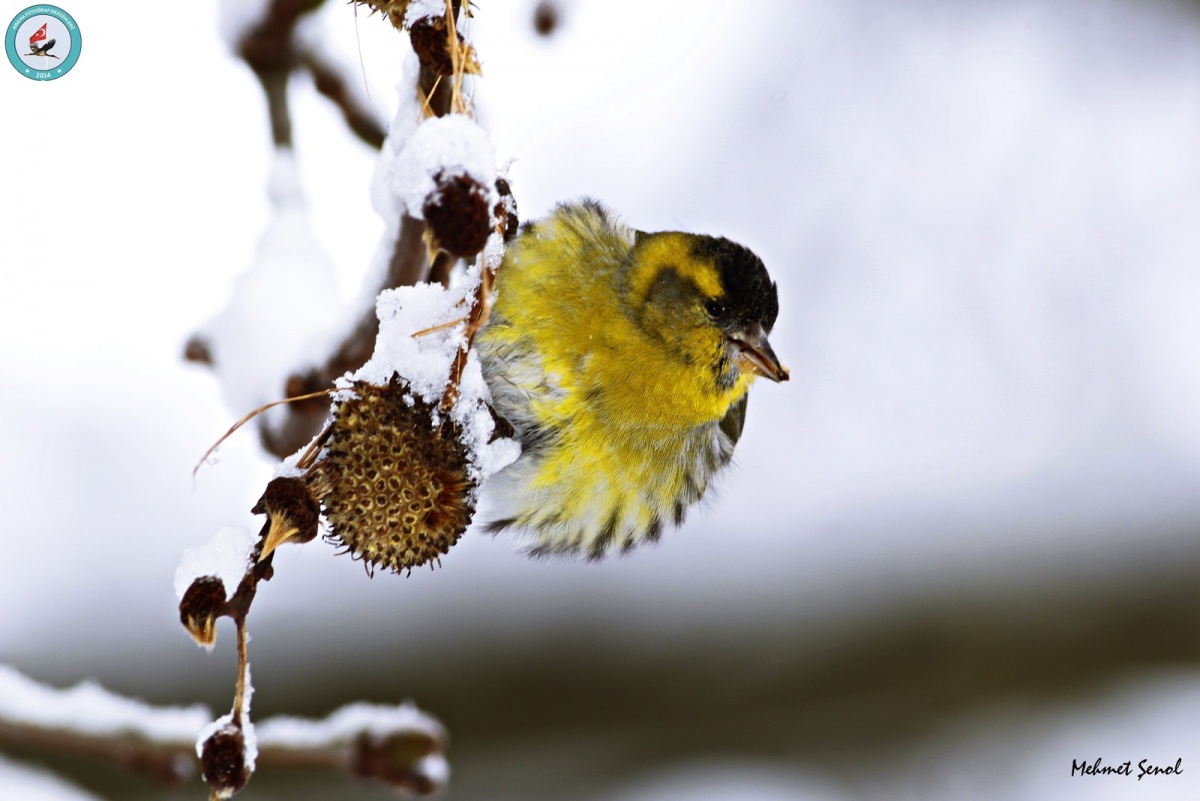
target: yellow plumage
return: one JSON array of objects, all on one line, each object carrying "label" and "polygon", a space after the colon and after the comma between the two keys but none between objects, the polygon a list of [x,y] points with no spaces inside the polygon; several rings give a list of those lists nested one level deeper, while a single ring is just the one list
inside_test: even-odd
[{"label": "yellow plumage", "polygon": [[525,228],[510,248],[497,276],[497,296],[491,319],[476,340],[497,413],[511,423],[523,448],[522,457],[501,475],[498,496],[509,507],[492,529],[511,527],[532,531],[537,553],[582,551],[593,558],[658,537],[665,523],[680,523],[687,508],[703,495],[713,474],[729,461],[740,430],[746,392],[755,374],[787,378],[765,339],[778,311],[774,287],[757,257],[731,241],[680,233],[642,234],[615,222],[598,204],[561,205],[549,219]]}]

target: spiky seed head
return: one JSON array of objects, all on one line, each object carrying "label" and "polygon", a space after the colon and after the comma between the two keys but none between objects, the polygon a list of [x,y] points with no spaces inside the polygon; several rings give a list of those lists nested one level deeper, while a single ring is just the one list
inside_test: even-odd
[{"label": "spiky seed head", "polygon": [[444,414],[434,427],[435,408],[410,392],[405,381],[395,374],[385,386],[354,382],[351,397],[335,405],[326,457],[322,463],[326,493],[322,499],[333,540],[372,566],[381,565],[397,573],[431,562],[448,552],[468,526],[474,513],[475,481],[471,478],[460,426]]}]

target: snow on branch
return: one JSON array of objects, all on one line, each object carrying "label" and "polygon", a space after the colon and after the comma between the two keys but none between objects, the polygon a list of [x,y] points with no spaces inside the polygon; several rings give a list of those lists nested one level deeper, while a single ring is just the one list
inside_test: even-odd
[{"label": "snow on branch", "polygon": [[[159,707],[113,693],[90,681],[60,690],[34,681],[9,666],[0,664],[0,748],[11,745],[103,760],[167,785],[177,785],[197,773],[196,735],[212,718],[205,706]],[[445,759],[446,733],[440,722],[409,703],[391,706],[354,703],[341,708],[322,720],[283,717],[271,718],[256,726],[256,763],[261,767],[321,769],[377,781],[410,795],[428,795],[443,790],[450,773]]]},{"label": "snow on branch", "polygon": [[178,783],[194,772],[194,761],[187,752],[194,740],[196,731],[208,721],[210,714],[204,706],[172,707],[153,707],[142,702],[114,694],[91,682],[60,690],[33,681],[9,666],[0,664],[0,747],[8,744],[51,749],[58,753],[68,753],[101,758],[168,784]]}]

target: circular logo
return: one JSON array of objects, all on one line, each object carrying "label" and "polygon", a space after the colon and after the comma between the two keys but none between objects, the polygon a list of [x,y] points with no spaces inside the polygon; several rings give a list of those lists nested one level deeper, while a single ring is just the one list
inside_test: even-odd
[{"label": "circular logo", "polygon": [[57,79],[68,73],[78,60],[81,48],[81,38],[78,26],[70,15],[58,7],[49,5],[36,5],[25,9],[15,16],[6,30],[5,43],[6,54],[13,67],[24,76],[33,80],[46,81]]}]

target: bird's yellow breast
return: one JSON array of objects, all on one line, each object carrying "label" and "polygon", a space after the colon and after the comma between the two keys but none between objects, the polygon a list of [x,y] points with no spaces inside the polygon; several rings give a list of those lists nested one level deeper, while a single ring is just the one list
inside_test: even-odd
[{"label": "bird's yellow breast", "polygon": [[593,220],[553,217],[537,229],[537,235],[525,235],[501,271],[495,312],[510,323],[493,333],[517,347],[532,348],[562,391],[546,398],[538,410],[546,420],[592,420],[600,426],[690,427],[720,419],[748,387],[748,379],[741,379],[731,388],[720,388],[716,382],[714,368],[724,346],[722,334],[712,327],[683,332],[672,329],[669,319],[657,320],[654,309],[644,309],[644,300],[653,277],[652,266],[667,261],[711,296],[721,294],[714,268],[690,260],[683,235],[654,243],[634,264],[628,260],[632,242]]}]

